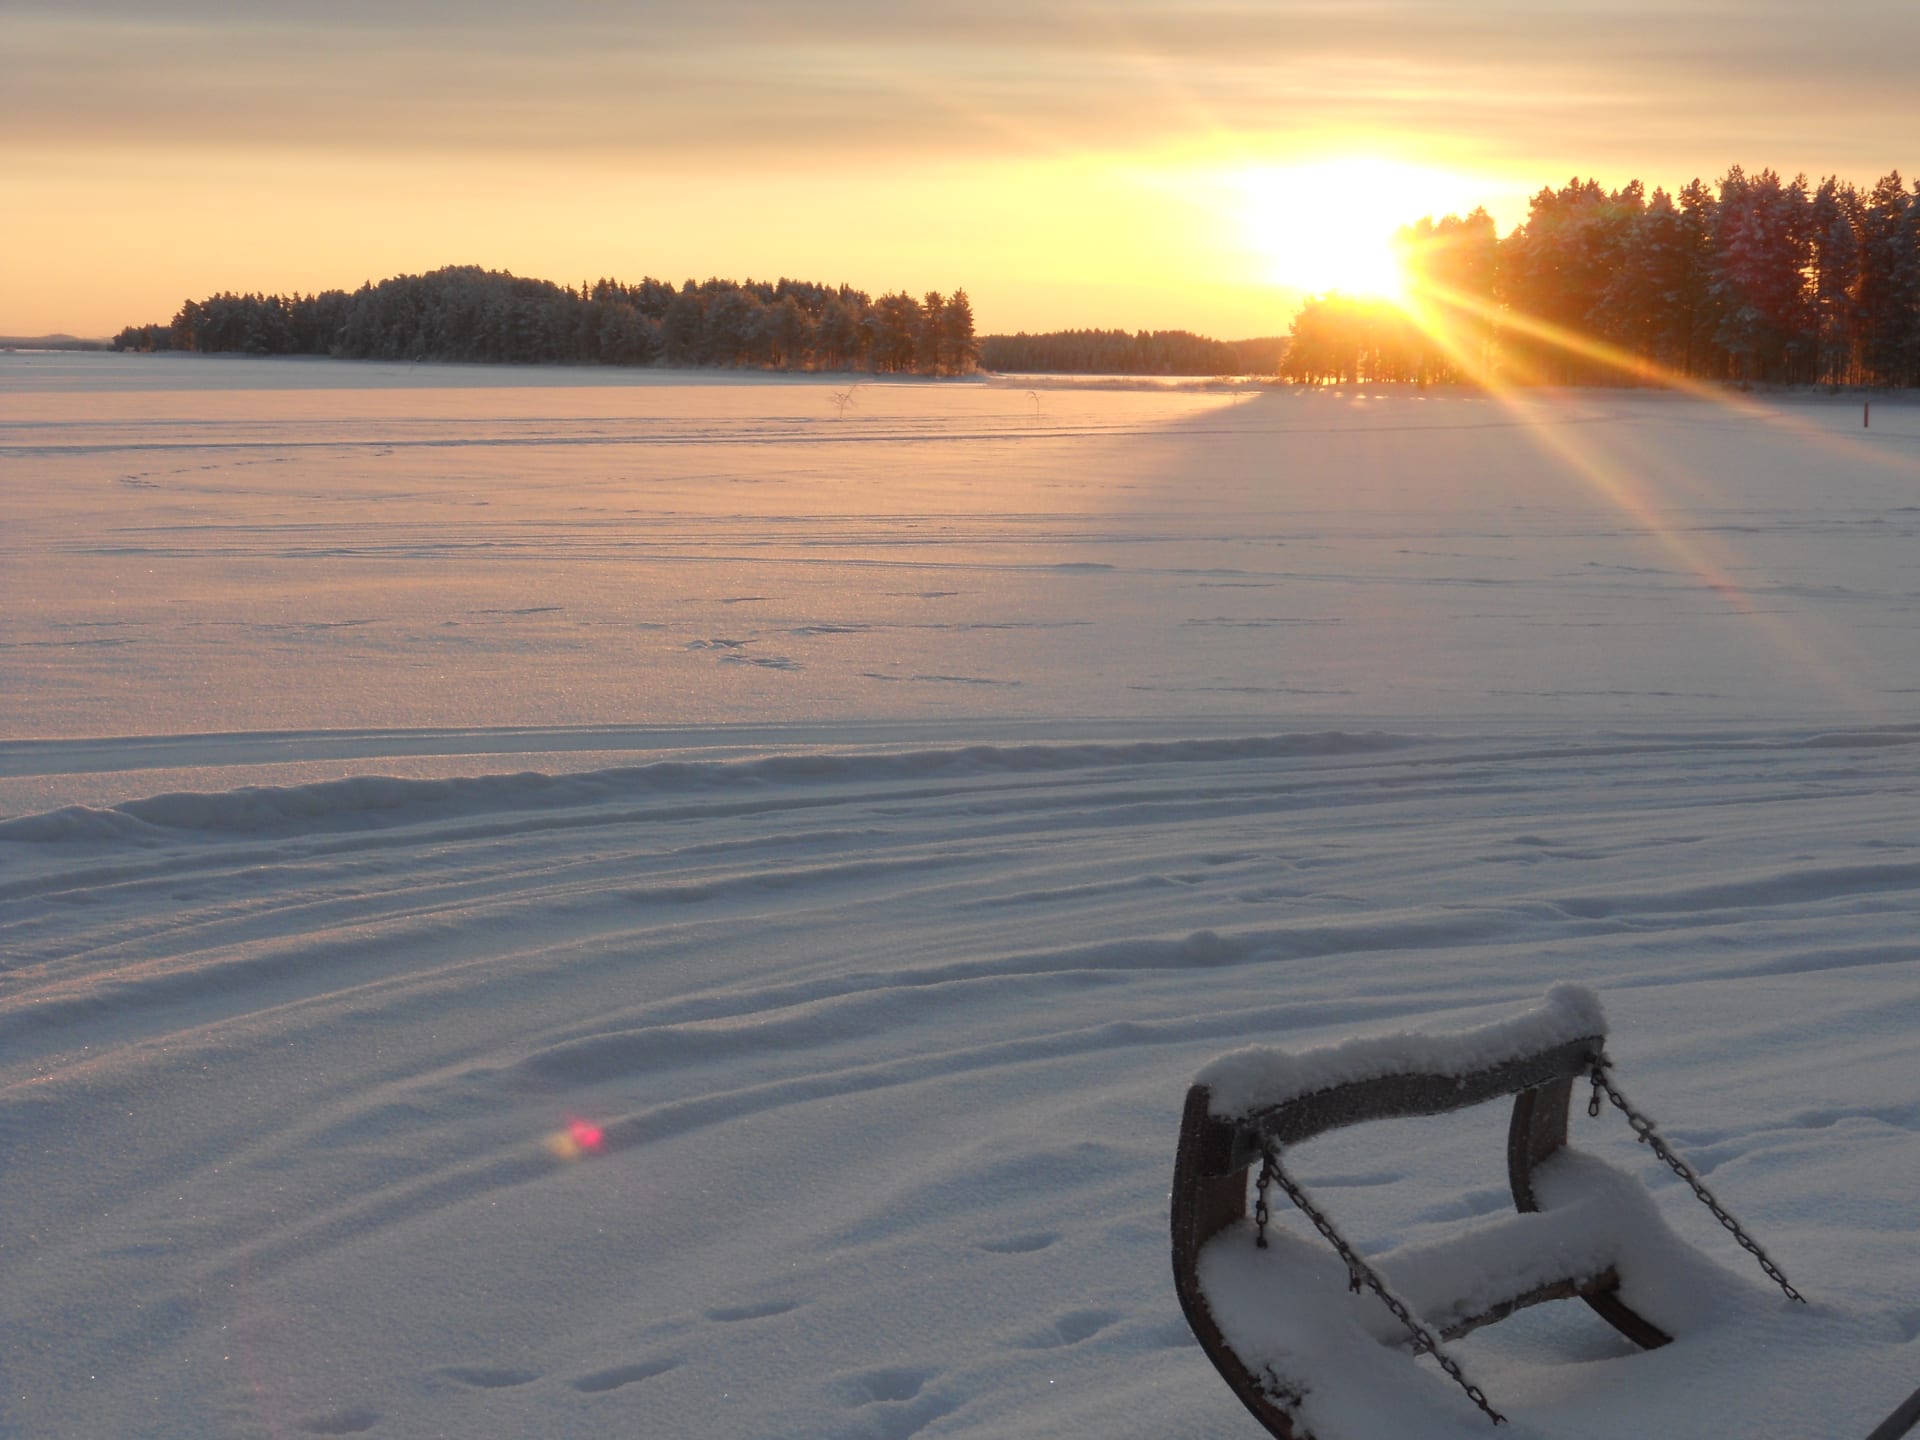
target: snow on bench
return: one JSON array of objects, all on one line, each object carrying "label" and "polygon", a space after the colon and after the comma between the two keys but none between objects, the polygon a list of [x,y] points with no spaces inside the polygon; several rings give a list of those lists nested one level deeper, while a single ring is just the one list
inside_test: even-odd
[{"label": "snow on bench", "polygon": [[1604,1037],[1607,1025],[1598,997],[1587,987],[1562,983],[1549,990],[1542,1004],[1511,1018],[1474,1029],[1449,1033],[1404,1033],[1355,1039],[1299,1052],[1259,1046],[1232,1051],[1208,1064],[1194,1079],[1210,1091],[1209,1113],[1222,1120],[1241,1119],[1334,1087],[1404,1075],[1466,1076],[1584,1039]]}]

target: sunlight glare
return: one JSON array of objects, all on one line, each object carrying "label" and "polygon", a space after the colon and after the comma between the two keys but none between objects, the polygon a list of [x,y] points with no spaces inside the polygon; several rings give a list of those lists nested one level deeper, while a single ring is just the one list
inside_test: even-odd
[{"label": "sunlight glare", "polygon": [[1240,178],[1242,218],[1251,247],[1266,257],[1270,282],[1311,295],[1337,291],[1356,297],[1376,297],[1398,302],[1405,300],[1405,275],[1394,241],[1396,232],[1422,216],[1464,211],[1473,205],[1473,182],[1450,172],[1377,157],[1356,156],[1245,171]]}]

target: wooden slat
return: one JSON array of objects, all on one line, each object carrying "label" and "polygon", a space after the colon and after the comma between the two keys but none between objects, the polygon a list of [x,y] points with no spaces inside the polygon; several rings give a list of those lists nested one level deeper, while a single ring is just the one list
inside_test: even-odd
[{"label": "wooden slat", "polygon": [[1209,1112],[1210,1091],[1198,1084],[1189,1090],[1182,1116],[1171,1199],[1172,1262],[1177,1296],[1189,1325],[1201,1347],[1235,1395],[1276,1440],[1313,1440],[1273,1399],[1221,1333],[1196,1272],[1200,1251],[1211,1238],[1246,1214],[1247,1172],[1228,1163],[1235,1137],[1234,1127],[1214,1119]]},{"label": "wooden slat", "polygon": [[1329,1131],[1369,1121],[1444,1114],[1586,1074],[1603,1046],[1602,1036],[1586,1037],[1487,1068],[1460,1075],[1412,1073],[1381,1076],[1320,1090],[1227,1120],[1237,1134],[1228,1165],[1238,1169],[1257,1157],[1263,1136],[1285,1147]]}]

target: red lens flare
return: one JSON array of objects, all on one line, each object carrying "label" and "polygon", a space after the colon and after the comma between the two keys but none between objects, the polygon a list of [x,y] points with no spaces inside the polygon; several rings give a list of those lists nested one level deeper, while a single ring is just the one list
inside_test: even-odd
[{"label": "red lens flare", "polygon": [[571,1139],[584,1150],[591,1153],[598,1153],[604,1147],[604,1133],[601,1127],[580,1119],[573,1119],[568,1122],[568,1133]]},{"label": "red lens flare", "polygon": [[605,1132],[601,1126],[577,1117],[569,1117],[564,1129],[551,1133],[544,1142],[547,1149],[557,1158],[564,1161],[576,1161],[605,1151]]}]

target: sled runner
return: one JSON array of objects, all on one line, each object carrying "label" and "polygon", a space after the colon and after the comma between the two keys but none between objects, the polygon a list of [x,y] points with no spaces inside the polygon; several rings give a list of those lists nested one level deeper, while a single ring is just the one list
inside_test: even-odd
[{"label": "sled runner", "polygon": [[[1624,1112],[1635,1134],[1678,1174],[1792,1301],[1804,1298],[1614,1084],[1605,1050],[1606,1025],[1596,997],[1578,986],[1556,986],[1542,1006],[1510,1020],[1458,1035],[1395,1035],[1293,1054],[1264,1048],[1234,1052],[1205,1067],[1188,1093],[1180,1129],[1171,1199],[1172,1262],[1179,1301],[1199,1344],[1238,1398],[1276,1440],[1316,1440],[1303,1410],[1325,1370],[1351,1375],[1353,1353],[1395,1344],[1430,1357],[1494,1425],[1505,1418],[1444,1348],[1444,1343],[1547,1300],[1578,1298],[1643,1350],[1665,1345],[1686,1320],[1688,1287],[1713,1288],[1725,1273],[1668,1229],[1638,1180],[1568,1146],[1568,1114],[1578,1082],[1590,1085],[1589,1114],[1607,1103]],[[1447,1241],[1365,1259],[1283,1165],[1287,1148],[1332,1130],[1369,1121],[1443,1114],[1512,1095],[1507,1176],[1516,1213]],[[1283,1195],[1331,1247],[1331,1254],[1269,1222]],[[1866,1438],[1896,1440],[1920,1421],[1919,1391]],[[1364,1388],[1388,1391],[1408,1380],[1405,1366],[1371,1373]],[[1622,1270],[1638,1260],[1633,1301],[1623,1292]],[[1249,1175],[1257,1201],[1248,1216]],[[1324,1433],[1317,1440],[1363,1440]]]}]

